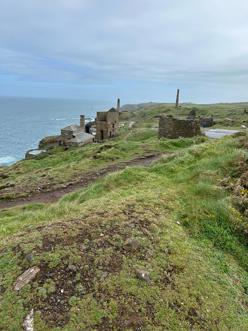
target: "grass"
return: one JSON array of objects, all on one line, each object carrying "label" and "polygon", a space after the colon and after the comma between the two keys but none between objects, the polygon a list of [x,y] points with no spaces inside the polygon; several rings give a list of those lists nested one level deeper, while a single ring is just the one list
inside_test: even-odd
[{"label": "grass", "polygon": [[[138,106],[136,110],[121,115],[121,119],[125,124],[124,128],[120,129],[119,135],[116,139],[104,144],[96,144],[65,151],[60,148],[51,151],[49,156],[36,160],[31,160],[19,162],[13,166],[8,168],[0,168],[0,200],[6,200],[21,197],[27,197],[28,195],[42,191],[54,190],[62,188],[69,183],[74,183],[79,181],[88,174],[90,177],[92,169],[95,171],[106,167],[111,164],[116,164],[150,153],[164,153],[186,147],[184,144],[191,144],[193,141],[184,141],[177,140],[174,142],[165,141],[161,143],[157,138],[158,116],[165,113],[181,117],[185,117],[194,108],[198,116],[208,116],[213,115],[216,121],[216,127],[223,127],[236,128],[240,129],[241,125],[248,125],[248,113],[244,111],[248,108],[248,103],[230,104],[202,105],[184,104],[177,111],[172,104],[157,104],[142,105]],[[131,121],[135,122],[134,129],[128,130],[128,124]]]},{"label": "grass", "polygon": [[[45,205],[39,204],[0,211],[0,243],[1,247],[0,264],[0,330],[20,330],[25,316],[33,307],[35,312],[35,330],[74,330],[209,330],[248,330],[247,298],[248,278],[248,257],[245,233],[248,221],[232,206],[231,193],[222,188],[221,181],[234,171],[234,162],[246,154],[239,144],[239,138],[228,137],[217,142],[200,138],[194,139],[158,140],[152,129],[138,128],[131,132],[124,131],[125,139],[117,139],[109,143],[112,147],[103,151],[104,155],[99,161],[101,165],[112,155],[128,158],[134,155],[155,151],[163,153],[172,152],[172,158],[165,157],[150,167],[132,167],[110,175],[82,190],[65,196],[56,204]],[[47,159],[21,164],[16,167],[35,167],[42,170],[42,164],[48,167],[61,157],[60,165],[81,162],[81,150],[74,150],[65,156],[62,152]],[[41,267],[38,276],[18,293],[13,290],[14,281],[24,270],[35,265]],[[151,283],[137,278],[137,272],[140,268],[148,272]],[[83,155],[94,152],[102,146],[88,146]],[[135,244],[129,246],[130,239]],[[68,155],[75,156],[73,160]]]},{"label": "grass", "polygon": [[[178,110],[173,109],[172,105],[154,104],[147,107],[143,105],[137,111],[122,114],[122,121],[135,121],[135,127],[130,131],[127,125],[121,130],[117,138],[108,142],[65,151],[60,149],[52,150],[50,156],[32,161],[22,161],[11,167],[0,170],[1,185],[1,200],[33,194],[40,187],[46,190],[59,188],[70,182],[75,182],[95,170],[152,153],[165,155],[150,167],[130,167],[102,178],[86,188],[67,195],[54,204],[34,204],[0,211],[0,330],[21,331],[23,320],[32,307],[35,313],[35,331],[114,330],[248,330],[248,287],[247,218],[233,207],[231,191],[227,191],[221,183],[230,176],[240,176],[236,164],[238,160],[246,161],[247,153],[239,138],[229,137],[214,142],[203,137],[171,140],[157,138],[157,116],[162,113],[184,116],[195,106],[199,114],[206,116],[213,114],[219,126],[226,125],[226,117],[233,118],[232,127],[239,127],[247,121],[246,104],[195,105],[185,105]],[[39,266],[40,271],[36,278],[17,293],[12,289],[17,277],[31,266]],[[147,271],[151,281],[147,282],[136,276],[139,269]]]}]

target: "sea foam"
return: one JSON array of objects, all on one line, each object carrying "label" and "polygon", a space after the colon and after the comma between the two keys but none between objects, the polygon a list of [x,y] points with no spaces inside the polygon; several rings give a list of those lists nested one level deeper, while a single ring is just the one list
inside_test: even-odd
[{"label": "sea foam", "polygon": [[11,156],[6,156],[4,157],[0,157],[0,166],[7,166],[13,164],[15,161],[16,163],[16,158]]}]

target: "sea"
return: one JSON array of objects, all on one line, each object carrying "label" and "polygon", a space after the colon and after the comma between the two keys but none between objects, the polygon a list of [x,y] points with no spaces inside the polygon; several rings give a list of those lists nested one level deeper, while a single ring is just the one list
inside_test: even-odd
[{"label": "sea", "polygon": [[94,119],[97,111],[103,111],[113,106],[113,102],[104,100],[79,100],[36,98],[2,97],[0,97],[0,166],[6,166],[14,163],[19,160],[23,159],[27,150],[37,148],[40,140],[46,136],[59,134],[61,128],[71,124],[79,124],[80,114],[84,114],[87,120]]}]

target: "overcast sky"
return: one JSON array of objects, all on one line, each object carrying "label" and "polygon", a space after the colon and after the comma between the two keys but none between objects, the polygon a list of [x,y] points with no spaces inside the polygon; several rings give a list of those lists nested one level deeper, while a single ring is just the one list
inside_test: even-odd
[{"label": "overcast sky", "polygon": [[153,101],[174,101],[177,88],[181,88],[183,101],[206,102],[229,101],[248,101],[248,1],[242,0],[104,0],[0,0],[0,95],[56,97],[114,100],[118,95],[124,102]]}]

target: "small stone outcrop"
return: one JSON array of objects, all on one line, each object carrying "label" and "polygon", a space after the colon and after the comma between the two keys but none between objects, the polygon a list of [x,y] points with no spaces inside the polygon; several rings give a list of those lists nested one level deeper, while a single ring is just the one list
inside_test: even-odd
[{"label": "small stone outcrop", "polygon": [[166,137],[164,138],[175,139],[181,137],[186,137],[184,138],[191,137],[201,135],[200,126],[200,124],[198,120],[194,119],[181,119],[175,118],[172,116],[161,115],[163,116],[160,116],[159,125],[159,138]]},{"label": "small stone outcrop", "polygon": [[16,282],[14,286],[14,290],[17,291],[19,291],[20,290],[32,280],[34,279],[39,272],[40,271],[39,267],[36,267],[36,266],[27,270],[17,278]]},{"label": "small stone outcrop", "polygon": [[139,279],[148,283],[151,283],[150,273],[147,271],[146,270],[137,268],[135,271],[136,277]]}]

